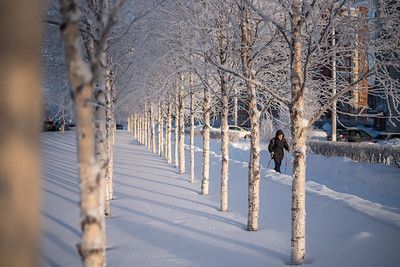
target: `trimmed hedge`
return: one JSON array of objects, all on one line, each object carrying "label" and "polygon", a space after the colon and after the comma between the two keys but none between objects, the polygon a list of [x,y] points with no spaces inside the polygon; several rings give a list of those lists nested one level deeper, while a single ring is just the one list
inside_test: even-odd
[{"label": "trimmed hedge", "polygon": [[308,141],[308,148],[311,153],[318,154],[326,156],[330,156],[347,157],[353,160],[361,162],[376,163],[386,164],[386,165],[395,167],[400,168],[400,147],[386,146],[370,143],[353,143],[341,142],[319,141]]}]

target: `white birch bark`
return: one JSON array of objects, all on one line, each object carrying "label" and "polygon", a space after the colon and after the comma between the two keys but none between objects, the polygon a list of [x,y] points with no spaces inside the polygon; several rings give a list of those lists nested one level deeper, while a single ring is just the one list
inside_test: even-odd
[{"label": "white birch bark", "polygon": [[226,88],[224,88],[226,85],[221,86],[222,100],[222,116],[221,121],[222,119],[221,134],[221,153],[222,157],[221,174],[221,180],[220,203],[220,211],[228,211],[228,180],[229,158],[229,146],[228,123],[228,97],[226,93]]},{"label": "white birch bark", "polygon": [[141,143],[141,114],[139,114],[141,113],[137,114],[137,134],[136,132],[137,136],[137,139],[140,145]]},{"label": "white birch bark", "polygon": [[160,157],[164,156],[165,158],[165,148],[164,127],[164,118],[163,113],[161,108],[160,115],[160,121],[161,126],[160,131],[160,140],[161,144],[160,145],[160,150],[162,150],[158,153],[160,153]]},{"label": "white birch bark", "polygon": [[137,114],[137,138],[136,138],[139,144],[141,144],[141,114]]},{"label": "white birch bark", "polygon": [[[337,139],[337,99],[335,98],[332,103],[331,126],[332,124],[331,135],[331,141],[336,143]],[[336,73],[336,51],[334,51],[332,58],[332,79],[333,85],[332,90],[332,94],[334,97],[337,93],[336,82],[337,82]],[[336,38],[335,29],[333,26],[332,33],[332,47],[336,47]]]},{"label": "white birch bark", "polygon": [[189,77],[190,91],[190,182],[194,183],[195,177],[195,164],[194,141],[194,116],[195,118],[194,109],[194,94],[192,86],[192,82],[191,73]]},{"label": "white birch bark", "polygon": [[112,144],[115,144],[115,138],[116,134],[115,136],[116,128],[116,124],[115,120],[113,120],[112,135]]},{"label": "white birch bark", "polygon": [[137,139],[137,126],[138,128],[137,121],[137,114],[135,113],[133,113],[132,118],[133,127],[133,131],[132,135],[134,139]]},{"label": "white birch bark", "polygon": [[[105,186],[106,187],[108,160],[108,153],[107,151],[108,147],[106,130],[107,132],[107,103],[106,82],[107,78],[105,57],[106,58],[105,52],[98,42],[95,41],[93,37],[89,36],[88,50],[93,59],[97,53],[102,53],[98,64],[97,73],[94,73],[95,79],[91,82],[94,84],[95,92],[94,90],[95,102],[94,115],[95,119],[94,123],[95,127],[95,147],[96,159],[99,166],[98,175],[97,177],[100,181],[100,195],[105,196],[100,200],[100,205],[103,210],[105,210],[105,199],[107,199]],[[88,5],[93,9],[99,9],[98,18],[96,21],[96,26],[100,29],[103,25],[100,17],[103,10],[101,6],[100,6],[92,0],[88,0]],[[104,234],[104,243],[105,241],[105,231]],[[105,230],[104,225],[102,230]]]},{"label": "white birch bark", "polygon": [[100,205],[104,198],[101,188],[102,179],[97,179],[97,171],[95,149],[95,135],[92,123],[93,121],[93,111],[91,105],[93,94],[92,88],[90,84],[92,79],[92,74],[89,67],[84,61],[82,57],[80,34],[79,30],[80,16],[80,11],[77,3],[71,0],[63,0],[61,12],[63,16],[63,25],[62,30],[64,42],[66,63],[69,67],[69,78],[71,83],[76,116],[77,118],[77,134],[78,154],[81,192],[80,201],[82,238],[78,247],[84,266],[104,266],[104,242],[103,237],[104,215],[104,208]]},{"label": "white birch bark", "polygon": [[[105,190],[106,191],[105,198],[105,216],[110,216],[111,212],[112,189],[113,169],[113,155],[112,132],[113,120],[112,97],[112,93],[110,77],[110,73],[108,70],[107,74],[106,87],[106,130],[107,150],[108,158],[106,171]],[[132,114],[130,117],[130,125],[133,126]]]},{"label": "white birch bark", "polygon": [[305,222],[306,224],[305,200],[306,150],[306,144],[307,128],[303,127],[304,113],[304,92],[301,85],[302,78],[302,52],[301,39],[302,35],[301,30],[301,0],[293,0],[291,5],[293,14],[291,18],[292,45],[291,60],[291,86],[293,103],[290,110],[292,127],[293,151],[293,167],[292,198],[292,236],[291,240],[292,254],[292,264],[300,264],[304,263],[305,257]]},{"label": "white birch bark", "polygon": [[[247,231],[258,231],[259,204],[260,176],[260,151],[259,138],[260,140],[259,131],[259,112],[257,108],[257,103],[256,86],[252,83],[246,82],[247,91],[249,102],[249,106],[251,126],[251,136],[250,153],[248,179],[248,214]],[[250,80],[254,78],[252,66],[249,53],[249,49],[251,49],[252,44],[251,25],[249,21],[250,10],[246,3],[244,3],[244,7],[242,13],[241,36],[241,55],[243,75]]]},{"label": "white birch bark", "polygon": [[163,140],[162,127],[163,127],[162,122],[162,116],[161,107],[161,103],[159,103],[158,110],[158,123],[157,121],[158,126],[157,127],[158,133],[157,137],[158,141],[158,146],[157,144],[158,150],[157,148],[158,156],[162,156],[163,145],[162,140]]},{"label": "white birch bark", "polygon": [[133,127],[132,135],[135,140],[136,138],[136,122],[135,124],[136,119],[136,115],[135,113],[131,115],[132,117],[132,129]]},{"label": "white birch bark", "polygon": [[144,118],[143,116],[145,115],[141,114],[140,121],[140,142],[143,146],[144,142]]},{"label": "white birch bark", "polygon": [[203,178],[202,176],[201,194],[206,196],[209,192],[209,173],[210,151],[210,110],[211,106],[210,102],[211,96],[210,90],[208,86],[204,87],[203,111],[203,117],[204,121],[203,130],[203,165],[202,172]]},{"label": "white birch bark", "polygon": [[175,167],[179,168],[179,96],[178,92],[176,96],[175,111],[175,123],[174,146],[174,163]]},{"label": "white birch bark", "polygon": [[171,129],[171,105],[169,101],[167,105],[166,131],[166,159],[168,163],[171,163]]},{"label": "white birch bark", "polygon": [[151,130],[150,128],[151,134],[151,149],[154,154],[158,153],[157,152],[156,142],[155,125],[155,121],[156,117],[154,113],[154,107],[152,103],[150,105],[150,120]]},{"label": "white birch bark", "polygon": [[179,85],[179,136],[179,173],[184,175],[186,171],[185,166],[185,156],[184,145],[185,135],[184,130],[185,126],[184,121],[184,109],[183,96],[184,92],[183,83],[183,75],[180,76]]},{"label": "white birch bark", "polygon": [[143,114],[141,114],[140,119],[140,144],[143,145],[144,135],[144,130],[143,123],[144,119],[143,118]]},{"label": "white birch bark", "polygon": [[[152,148],[152,119],[151,108],[150,108],[148,109],[147,126],[147,139],[148,149],[151,150]],[[151,107],[151,103],[150,106]]]},{"label": "white birch bark", "polygon": [[141,136],[142,134],[141,138],[142,140],[141,144],[144,146],[145,146],[146,134],[145,135],[146,130],[145,123],[146,125],[145,121],[146,122],[145,114],[142,114],[141,123]]},{"label": "white birch bark", "polygon": [[128,132],[129,133],[131,133],[131,115],[129,115],[127,119],[128,125],[127,124]]},{"label": "white birch bark", "polygon": [[135,138],[138,142],[139,140],[140,125],[139,123],[140,119],[140,115],[137,113],[135,113],[135,120],[134,122],[136,126],[135,127],[136,131],[135,129]]},{"label": "white birch bark", "polygon": [[132,134],[133,138],[136,139],[136,129],[137,131],[136,126],[137,126],[136,123],[136,113],[133,113],[132,116],[133,131]]},{"label": "white birch bark", "polygon": [[138,139],[138,126],[139,128],[138,123],[138,115],[136,112],[134,115],[134,124],[135,126],[134,137],[137,141]]},{"label": "white birch bark", "polygon": [[[107,180],[106,173],[107,175],[108,157],[107,149],[106,130],[106,97],[104,89],[104,81],[103,77],[98,79],[98,85],[101,85],[96,88],[95,95],[96,106],[95,107],[95,148],[97,164],[99,165],[99,169],[96,177],[99,181],[99,196],[100,194],[99,206],[102,211],[104,217],[106,212],[105,202],[107,198],[106,190],[105,188]],[[102,220],[102,225],[103,245],[102,252],[105,259],[106,236],[105,231],[105,222],[103,216]],[[103,76],[103,67],[100,69],[101,73],[99,77]]]},{"label": "white birch bark", "polygon": [[250,98],[250,102],[249,109],[250,107],[251,129],[250,159],[249,166],[248,189],[248,216],[247,231],[254,231],[258,230],[259,204],[260,178],[260,147],[259,143],[260,139],[259,128],[259,111],[257,110],[256,93],[256,89],[254,84],[248,83],[247,88]]},{"label": "white birch bark", "polygon": [[[222,102],[221,130],[221,154],[222,158],[221,173],[220,205],[220,211],[228,211],[228,180],[229,158],[229,146],[228,123],[228,119],[229,107],[228,103],[227,82],[227,75],[224,71],[220,71],[220,86]],[[225,23],[223,19],[221,15],[219,27],[219,31],[220,61],[221,65],[225,65],[227,58],[227,39],[225,29]]]},{"label": "white birch bark", "polygon": [[235,96],[233,98],[233,109],[234,125],[237,126],[238,124],[238,102],[237,91],[235,88]]},{"label": "white birch bark", "polygon": [[110,120],[111,132],[112,136],[110,136],[110,140],[111,139],[109,145],[110,149],[109,166],[109,171],[110,175],[108,176],[110,179],[109,188],[110,196],[110,200],[114,199],[113,198],[113,176],[114,156],[113,158],[114,152],[113,154],[114,149],[113,145],[115,142],[115,133],[116,127],[111,126],[116,125],[115,121],[115,100],[114,102],[115,96],[115,88],[114,86],[111,82],[111,80],[108,80],[109,82],[110,103],[111,112],[110,115],[111,115]]},{"label": "white birch bark", "polygon": [[40,55],[41,39],[41,18],[43,1],[25,1],[4,0],[0,2],[0,9],[2,13],[0,17],[0,56],[1,60],[0,69],[0,119],[1,123],[0,130],[0,207],[2,214],[0,221],[0,266],[13,266],[22,267],[39,266],[40,256],[38,245],[40,241],[40,225],[41,217],[40,213],[41,191],[40,158],[41,90],[41,59]]},{"label": "white birch bark", "polygon": [[135,114],[131,114],[132,125],[132,129],[131,131],[132,137],[135,137],[135,130],[136,132],[135,126],[136,128],[135,121]]},{"label": "white birch bark", "polygon": [[144,146],[148,148],[149,148],[149,144],[148,139],[149,141],[148,135],[149,137],[148,128],[149,130],[148,123],[148,118],[147,103],[145,103],[144,118]]}]

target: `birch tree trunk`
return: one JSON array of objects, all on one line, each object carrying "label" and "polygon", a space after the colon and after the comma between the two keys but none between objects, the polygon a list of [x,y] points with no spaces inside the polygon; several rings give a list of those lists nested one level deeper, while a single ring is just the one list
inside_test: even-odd
[{"label": "birch tree trunk", "polygon": [[179,91],[179,173],[181,174],[185,174],[186,170],[185,169],[185,156],[184,145],[185,135],[184,130],[185,126],[184,121],[184,111],[183,96],[184,92],[183,83],[183,76],[180,76]]},{"label": "birch tree trunk", "polygon": [[135,140],[136,138],[136,133],[135,135],[136,131],[136,126],[135,122],[136,118],[136,114],[134,112],[132,115],[131,113],[132,123],[132,136]]},{"label": "birch tree trunk", "polygon": [[301,5],[301,0],[293,0],[291,6],[292,11],[291,24],[292,37],[291,68],[291,75],[292,105],[290,109],[292,129],[293,149],[293,170],[292,195],[292,247],[292,264],[300,264],[304,263],[305,257],[305,219],[306,215],[305,210],[305,186],[306,164],[306,145],[307,127],[304,127],[303,122],[305,118],[304,113],[304,92],[302,86],[302,67],[301,56],[302,52],[301,41],[302,36],[301,31],[302,24],[300,7]]},{"label": "birch tree trunk", "polygon": [[226,85],[222,86],[221,85],[222,101],[222,115],[221,138],[221,152],[222,156],[221,177],[220,207],[220,211],[228,211],[228,180],[229,158],[229,146],[228,123],[228,97],[226,93],[226,88],[224,88]]},{"label": "birch tree trunk", "polygon": [[147,103],[145,103],[144,118],[144,143],[145,147],[149,148],[148,135],[148,118]]},{"label": "birch tree trunk", "polygon": [[[107,81],[109,77],[107,70],[106,54],[105,51],[106,46],[100,43],[89,36],[89,47],[88,49],[93,58],[93,60],[98,53],[101,55],[97,61],[91,64],[98,64],[99,68],[92,68],[97,73],[94,73],[95,77],[93,84],[95,84],[95,99],[96,103],[95,108],[95,139],[96,143],[95,146],[96,158],[100,168],[98,174],[98,179],[100,179],[100,186],[103,197],[100,204],[105,214],[105,201],[107,198],[105,186],[108,179],[107,174],[109,162],[109,140],[107,134],[107,126],[108,120],[107,115]],[[107,13],[108,5],[107,1],[98,4],[96,1],[91,0],[87,3],[92,10],[96,10],[96,28],[100,33],[104,28],[108,18],[103,14]],[[103,232],[104,238],[104,243],[105,241],[105,232]],[[104,254],[105,252],[105,243],[104,244]],[[105,231],[105,226],[103,226],[103,230]]]},{"label": "birch tree trunk", "polygon": [[137,138],[136,138],[139,144],[141,144],[141,115],[139,114],[137,114]]},{"label": "birch tree trunk", "polygon": [[152,118],[151,105],[150,103],[150,108],[148,109],[147,126],[147,132],[148,132],[147,136],[148,140],[147,141],[148,145],[148,149],[151,150],[152,148]]},{"label": "birch tree trunk", "polygon": [[249,109],[250,107],[251,129],[250,159],[249,166],[248,189],[248,223],[247,227],[248,231],[256,231],[258,228],[259,206],[260,177],[260,147],[259,143],[260,139],[259,128],[259,112],[257,108],[256,93],[256,89],[254,84],[248,83],[247,88],[250,98],[250,102]]},{"label": "birch tree trunk", "polygon": [[132,114],[131,113],[130,117],[132,125],[131,127],[132,129],[131,128],[131,133],[132,137],[135,137],[135,118],[134,116],[136,115]]},{"label": "birch tree trunk", "polygon": [[132,135],[136,140],[136,133],[137,129],[136,126],[137,128],[136,121],[136,113],[135,113],[133,114],[132,115],[132,125],[133,123],[132,128]]},{"label": "birch tree trunk", "polygon": [[[107,197],[105,187],[108,162],[107,144],[106,135],[105,137],[106,129],[106,97],[103,78],[99,78],[98,85],[95,91],[95,99],[96,103],[95,110],[95,147],[96,159],[99,169],[96,177],[99,181],[100,198],[99,205],[102,211],[103,215],[102,221],[103,225],[102,227],[103,233],[103,252],[105,255],[105,227],[104,223],[105,207],[105,201]],[[101,77],[103,72],[98,76]]]},{"label": "birch tree trunk", "polygon": [[[110,203],[112,199],[112,194],[113,164],[113,156],[112,133],[113,118],[112,101],[112,92],[110,77],[110,73],[108,70],[107,74],[106,85],[106,132],[107,148],[108,162],[107,160],[105,192],[106,190],[105,199],[105,216],[109,216],[111,213],[111,207]],[[131,133],[133,133],[133,126],[134,122],[131,114],[130,119]]]},{"label": "birch tree trunk", "polygon": [[135,121],[135,115],[133,114],[131,114],[132,126],[131,133],[134,138],[135,136],[135,130],[136,132],[135,126],[136,128]]},{"label": "birch tree trunk", "polygon": [[142,139],[141,144],[144,145],[145,145],[146,135],[145,133],[146,129],[145,124],[146,120],[145,118],[145,114],[142,114],[141,121],[141,141]]},{"label": "birch tree trunk", "polygon": [[139,126],[139,143],[142,144],[143,144],[143,114],[141,114],[140,113],[138,122]]},{"label": "birch tree trunk", "polygon": [[154,113],[154,109],[153,104],[150,104],[150,114],[151,136],[151,148],[153,153],[156,154],[157,152],[156,142],[155,125],[155,119],[156,117]]},{"label": "birch tree trunk", "polygon": [[158,156],[162,157],[164,155],[165,157],[164,145],[165,147],[164,140],[165,142],[164,133],[164,119],[162,110],[160,104],[160,111],[161,109],[159,116],[160,114],[160,122],[161,126],[160,131],[160,140],[161,144],[160,145],[160,150],[162,151],[158,152],[161,154]]},{"label": "birch tree trunk", "polygon": [[175,167],[179,168],[179,96],[178,91],[176,95],[175,112],[175,124],[174,147],[174,163]]},{"label": "birch tree trunk", "polygon": [[[251,126],[251,135],[250,154],[248,178],[248,214],[247,231],[258,231],[259,204],[260,176],[260,151],[259,138],[260,140],[259,131],[259,112],[257,108],[257,101],[256,88],[254,84],[249,82],[246,82],[247,91],[248,95]],[[249,22],[250,10],[245,2],[242,14],[241,37],[241,55],[243,75],[249,79],[254,79],[252,66],[249,53],[252,45],[252,38],[250,24]]]},{"label": "birch tree trunk", "polygon": [[143,114],[141,114],[140,119],[140,144],[144,145],[143,144],[143,134],[144,136],[143,129]]},{"label": "birch tree trunk", "polygon": [[235,88],[235,96],[233,98],[233,111],[234,121],[234,125],[237,126],[238,124],[238,102],[237,91]]},{"label": "birch tree trunk", "polygon": [[163,139],[162,132],[162,126],[163,128],[162,121],[162,116],[161,107],[161,103],[159,103],[158,112],[158,123],[157,121],[158,127],[157,126],[158,134],[158,150],[157,148],[158,156],[162,157],[162,148],[163,147],[162,140]]},{"label": "birch tree trunk", "polygon": [[131,115],[129,115],[129,117],[127,118],[128,126],[127,124],[128,132],[129,133],[131,133]]},{"label": "birch tree trunk", "polygon": [[115,142],[115,134],[116,128],[115,117],[115,88],[112,82],[112,75],[110,72],[110,77],[108,87],[109,85],[110,101],[110,109],[111,107],[110,114],[111,115],[110,120],[111,134],[109,144],[110,151],[109,162],[109,182],[108,184],[110,197],[109,195],[110,202],[113,198],[113,166],[114,160],[113,145]]},{"label": "birch tree trunk", "polygon": [[[99,169],[96,177],[99,181],[99,193],[100,197],[99,204],[100,208],[102,211],[102,224],[103,246],[102,251],[105,263],[105,251],[106,243],[105,224],[104,217],[106,213],[106,209],[105,204],[107,197],[106,190],[105,188],[107,177],[106,178],[108,162],[107,143],[105,134],[106,132],[106,111],[105,107],[106,101],[106,97],[105,92],[103,87],[104,83],[101,77],[98,82],[99,86],[95,89],[95,99],[96,103],[95,110],[95,147],[96,159]],[[100,74],[99,77],[103,75]]]},{"label": "birch tree trunk", "polygon": [[205,85],[204,89],[203,112],[204,125],[203,126],[203,166],[202,173],[203,175],[201,189],[201,194],[206,196],[209,192],[209,172],[210,150],[210,110],[211,106],[210,101],[211,95],[209,87]]},{"label": "birch tree trunk", "polygon": [[249,165],[248,190],[248,222],[247,227],[248,231],[258,231],[259,204],[260,178],[260,147],[259,143],[260,139],[259,126],[259,112],[257,108],[256,92],[256,88],[254,84],[247,83],[247,88],[250,102],[249,106],[250,110],[251,128],[250,160]]},{"label": "birch tree trunk", "polygon": [[69,78],[71,84],[77,122],[77,140],[81,194],[80,198],[81,222],[82,235],[81,242],[78,247],[79,253],[82,259],[84,266],[104,266],[104,246],[103,234],[104,208],[101,204],[104,199],[104,193],[102,196],[101,179],[97,179],[97,171],[95,149],[95,135],[93,127],[93,111],[91,106],[93,94],[91,85],[92,75],[90,68],[82,59],[81,43],[79,30],[80,16],[80,11],[78,6],[73,0],[62,0],[62,7],[61,12],[63,16],[63,25],[62,30],[64,42],[66,62],[69,68]]},{"label": "birch tree trunk", "polygon": [[171,163],[171,105],[169,101],[167,105],[167,106],[166,131],[166,159],[168,163]]},{"label": "birch tree trunk", "polygon": [[133,123],[132,114],[130,114],[128,118],[128,125],[127,127],[128,133],[133,135]]},{"label": "birch tree trunk", "polygon": [[[220,206],[220,211],[228,211],[228,180],[229,158],[229,145],[228,122],[229,105],[228,103],[227,80],[227,75],[224,71],[220,71],[220,86],[222,102],[221,130],[221,153],[222,157],[221,176]],[[221,16],[219,28],[220,32],[219,42],[220,48],[220,62],[223,67],[226,63],[227,57],[227,39],[225,29],[225,23],[223,17]]]},{"label": "birch tree trunk", "polygon": [[139,144],[141,144],[141,115],[139,114],[135,115],[137,116],[137,122],[136,120],[137,126],[137,138],[136,138]]},{"label": "birch tree trunk", "polygon": [[134,126],[135,124],[134,129],[134,139],[136,139],[137,141],[138,137],[138,120],[137,113],[134,113]]},{"label": "birch tree trunk", "polygon": [[[112,141],[112,145],[115,144],[116,129],[115,110],[115,106],[116,92],[113,82],[112,84],[112,79],[110,80],[111,98],[111,111],[112,117],[111,115],[111,120],[112,128],[111,126],[112,131],[111,132],[112,136],[111,137]],[[110,73],[111,76],[109,77],[112,77],[112,73]],[[111,192],[111,196],[113,193],[114,192]],[[106,2],[105,0],[104,2]],[[112,19],[114,19],[113,17]]]},{"label": "birch tree trunk", "polygon": [[1,0],[0,7],[2,14],[0,18],[0,56],[1,60],[0,69],[0,119],[1,123],[0,134],[0,208],[3,213],[0,220],[0,266],[9,266],[26,267],[39,265],[40,211],[40,150],[41,100],[40,68],[41,26],[41,10],[43,1],[25,1]]},{"label": "birch tree trunk", "polygon": [[[332,124],[331,135],[331,141],[336,143],[337,139],[337,99],[335,99],[332,103],[331,126]],[[336,51],[334,51],[332,58],[332,81],[333,83],[332,94],[334,97],[337,93],[337,87],[336,89],[337,83],[337,75],[336,70],[337,72],[336,63]],[[336,47],[336,35],[334,26],[333,24],[332,35],[332,47]]]},{"label": "birch tree trunk", "polygon": [[190,91],[190,140],[190,182],[194,183],[195,177],[195,167],[194,163],[195,163],[194,143],[194,133],[195,135],[194,128],[194,116],[195,118],[194,109],[194,94],[192,86],[192,80],[191,73],[189,77]]},{"label": "birch tree trunk", "polygon": [[135,120],[136,126],[136,141],[137,139],[140,144],[140,139],[139,141],[140,137],[140,114],[136,113],[135,112],[136,116],[136,122]]}]

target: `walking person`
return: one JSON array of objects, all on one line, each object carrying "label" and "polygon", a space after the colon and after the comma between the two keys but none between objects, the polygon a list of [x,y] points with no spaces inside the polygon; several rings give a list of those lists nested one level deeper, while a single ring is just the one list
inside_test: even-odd
[{"label": "walking person", "polygon": [[280,169],[282,161],[284,157],[284,149],[286,149],[289,153],[289,147],[285,138],[284,134],[282,130],[279,130],[276,132],[276,136],[272,139],[271,140],[268,147],[268,151],[271,153],[271,157],[274,161],[275,165],[274,171],[281,173]]}]

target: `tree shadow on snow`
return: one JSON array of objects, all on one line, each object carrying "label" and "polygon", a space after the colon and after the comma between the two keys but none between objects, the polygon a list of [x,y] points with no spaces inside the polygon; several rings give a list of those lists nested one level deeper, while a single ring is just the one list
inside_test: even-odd
[{"label": "tree shadow on snow", "polygon": [[[236,239],[219,235],[210,231],[202,230],[170,221],[166,219],[152,215],[116,204],[114,204],[115,207],[124,211],[134,214],[134,218],[143,217],[169,227],[171,231],[165,230],[165,226],[161,229],[149,224],[141,224],[122,218],[117,224],[119,228],[136,238],[143,240],[143,242],[150,243],[175,254],[179,257],[186,259],[187,255],[185,250],[192,254],[194,250],[203,254],[188,260],[207,266],[211,262],[208,258],[212,255],[224,262],[224,265],[245,266],[263,265],[267,259],[271,257],[275,258],[284,263],[289,261],[288,255],[261,246]],[[197,239],[184,235],[187,232],[201,236],[201,238]],[[255,258],[252,251],[257,251],[261,253],[261,257],[265,255],[265,259],[260,259],[260,254]],[[178,232],[179,242],[174,242],[177,238],[176,228],[180,229]],[[240,247],[237,249],[227,248],[233,246]],[[210,240],[205,243],[204,238]],[[171,248],[171,241],[174,244]],[[143,201],[139,197],[138,201]],[[221,243],[220,247],[217,243]],[[257,264],[252,261],[257,261]],[[249,251],[247,254],[245,250]],[[199,214],[202,216],[205,214]],[[224,247],[226,245],[229,247]]]}]

